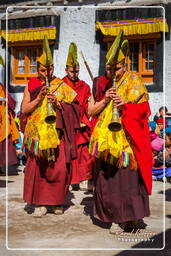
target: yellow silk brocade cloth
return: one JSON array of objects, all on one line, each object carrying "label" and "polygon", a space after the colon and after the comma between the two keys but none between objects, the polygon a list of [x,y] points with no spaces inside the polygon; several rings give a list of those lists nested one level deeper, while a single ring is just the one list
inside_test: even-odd
[{"label": "yellow silk brocade cloth", "polygon": [[[133,170],[137,169],[137,163],[133,152],[131,143],[129,138],[126,134],[125,130],[123,128],[119,131],[113,132],[108,129],[108,126],[111,121],[112,117],[112,112],[113,104],[111,100],[101,113],[98,118],[98,120],[92,134],[89,149],[91,154],[98,158],[100,158],[109,163],[117,165],[119,167],[123,166],[125,167],[129,165]],[[144,85],[141,80],[138,76],[133,74],[126,71],[122,78],[117,83],[117,94],[122,98],[124,102],[136,103],[140,103],[148,100],[148,93]],[[121,116],[120,119],[121,122]]]},{"label": "yellow silk brocade cloth", "polygon": [[[60,143],[59,135],[57,130],[56,127],[56,123],[58,120],[56,122],[49,124],[45,122],[45,118],[47,115],[47,95],[43,100],[41,104],[35,109],[29,117],[26,125],[24,137],[24,143],[29,150],[30,150],[32,146],[34,149],[34,153],[37,155],[41,155],[41,151],[53,149],[57,148],[57,147]],[[61,102],[62,101],[68,103],[72,103],[72,102],[76,96],[76,92],[61,80],[57,78],[51,82],[50,87],[50,92],[54,94],[56,97],[57,101]],[[55,116],[56,114],[57,113],[53,110]]]},{"label": "yellow silk brocade cloth", "polygon": [[157,18],[152,18],[124,20],[100,22],[98,20],[96,23],[96,30],[100,29],[103,35],[108,36],[117,36],[122,28],[123,32],[124,36],[135,35],[139,34],[140,35],[162,32],[168,32],[169,30],[168,24],[167,24],[166,20],[162,17],[155,17]]},{"label": "yellow silk brocade cloth", "polygon": [[8,38],[8,42],[13,42],[26,41],[30,41],[43,40],[45,35],[47,35],[48,39],[55,40],[56,38],[56,27],[52,26],[48,26],[50,27],[41,27],[33,28],[21,29],[11,30],[5,31],[7,30],[1,30],[1,35],[6,41]]},{"label": "yellow silk brocade cloth", "polygon": [[[6,114],[7,109],[6,108],[6,104],[8,104],[4,101],[0,101],[0,115],[1,119],[0,126],[0,142],[1,142],[6,139],[7,136],[8,138],[8,135],[12,135],[11,136],[12,141],[18,140],[20,136],[16,125],[13,117],[11,113]],[[0,97],[5,98],[5,94],[1,86],[0,87]],[[7,132],[6,129],[6,117],[8,118],[7,123]]]}]

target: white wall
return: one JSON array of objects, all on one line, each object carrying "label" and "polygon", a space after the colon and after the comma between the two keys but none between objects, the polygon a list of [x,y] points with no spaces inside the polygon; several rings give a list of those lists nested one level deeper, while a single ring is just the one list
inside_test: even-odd
[{"label": "white wall", "polygon": [[57,50],[54,54],[55,71],[55,75],[61,78],[65,75],[65,69],[68,51],[69,46],[72,41],[76,43],[78,48],[78,60],[80,64],[80,73],[79,78],[87,82],[91,87],[92,82],[84,64],[81,56],[79,51],[82,51],[89,65],[94,77],[98,75],[99,55],[99,46],[95,42],[95,7],[81,7],[80,9],[73,7],[75,8],[67,8],[67,10],[61,12],[60,36],[59,46],[59,50]]},{"label": "white wall", "polygon": [[11,96],[15,99],[16,103],[15,112],[18,113],[16,112],[20,111],[20,107],[23,97],[23,93],[11,93]]},{"label": "white wall", "polygon": [[[165,40],[165,49],[164,68],[164,82],[163,80],[164,88],[164,92],[162,93],[150,93],[150,103],[152,114],[152,116],[155,115],[155,114],[161,106],[165,106],[167,107],[169,112],[171,112],[171,40],[169,39],[170,40]],[[171,39],[171,35],[170,33],[170,37]],[[162,67],[161,68],[162,70]]]},{"label": "white wall", "polygon": [[[3,85],[4,83],[4,68],[1,64],[0,66],[0,81]],[[2,57],[5,63],[5,49],[0,48],[0,54]]]},{"label": "white wall", "polygon": [[150,93],[149,96],[149,102],[151,110],[151,113],[150,120],[153,120],[154,115],[156,114],[161,106],[165,105],[164,102],[164,93],[160,92],[161,93]]}]

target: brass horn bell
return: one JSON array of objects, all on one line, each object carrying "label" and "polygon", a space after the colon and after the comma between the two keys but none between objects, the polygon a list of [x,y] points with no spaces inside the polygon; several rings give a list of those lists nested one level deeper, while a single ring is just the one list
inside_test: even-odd
[{"label": "brass horn bell", "polygon": [[45,121],[49,124],[54,123],[56,120],[56,116],[54,115],[52,103],[50,102],[48,102],[47,105],[47,115],[45,119]]},{"label": "brass horn bell", "polygon": [[[47,114],[45,118],[45,122],[49,124],[54,123],[56,120],[56,115],[54,113],[53,106],[52,102],[47,102]],[[46,76],[46,85],[48,85],[48,80]]]},{"label": "brass horn bell", "polygon": [[[119,111],[114,102],[113,102],[112,117],[110,124],[108,125],[108,129],[111,131],[117,131],[121,130],[122,126],[119,119]],[[116,79],[114,76],[113,83],[113,88],[116,88]]]},{"label": "brass horn bell", "polygon": [[119,113],[118,109],[114,106],[113,105],[112,118],[110,124],[108,126],[109,130],[112,131],[117,131],[121,130],[122,126],[119,120]]}]

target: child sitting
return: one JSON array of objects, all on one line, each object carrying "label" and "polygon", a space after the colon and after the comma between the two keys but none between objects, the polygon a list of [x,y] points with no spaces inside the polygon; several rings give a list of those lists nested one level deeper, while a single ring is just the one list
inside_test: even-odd
[{"label": "child sitting", "polygon": [[156,130],[156,122],[155,121],[152,121],[148,122],[148,123],[150,131],[150,135],[151,141],[152,141],[158,137],[158,135],[155,130]]},{"label": "child sitting", "polygon": [[159,137],[163,138],[163,133],[164,129],[167,125],[167,121],[163,118],[159,118],[157,121],[157,126],[159,130]]},{"label": "child sitting", "polygon": [[168,111],[167,107],[163,106],[161,107],[160,107],[158,111],[159,113],[160,114],[156,113],[156,115],[154,116],[154,120],[156,123],[158,119],[161,118],[165,118],[165,114],[166,115]]},{"label": "child sitting", "polygon": [[[171,178],[171,127],[167,127],[169,128],[165,128],[164,132],[165,142],[165,147],[162,151],[161,149],[155,158],[154,161],[154,166],[152,172],[153,176],[154,176],[158,179],[162,179],[164,180],[166,176],[166,178],[169,182]],[[164,169],[165,171],[165,177],[164,174]]]}]

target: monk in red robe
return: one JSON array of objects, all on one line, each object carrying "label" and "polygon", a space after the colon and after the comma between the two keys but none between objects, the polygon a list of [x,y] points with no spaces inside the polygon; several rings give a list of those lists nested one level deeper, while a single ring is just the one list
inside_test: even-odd
[{"label": "monk in red robe", "polygon": [[[88,100],[91,94],[89,85],[83,81],[79,79],[79,64],[77,60],[77,48],[76,44],[72,42],[70,45],[68,56],[66,64],[66,70],[67,76],[63,77],[63,81],[71,87],[77,94],[77,99],[79,103],[80,123],[80,128],[77,132],[76,140],[78,156],[78,160],[72,161],[72,178],[71,182],[73,189],[78,190],[76,189],[87,190],[90,186],[92,177],[92,158],[90,155],[88,150],[90,138],[90,133],[91,127],[90,118],[88,114]],[[90,182],[86,182],[89,180]]]},{"label": "monk in red robe", "polygon": [[[110,233],[115,234],[122,232],[139,228],[145,228],[145,224],[142,219],[150,215],[149,202],[149,195],[152,189],[152,154],[148,124],[148,119],[150,114],[150,110],[148,102],[148,93],[140,78],[135,74],[126,71],[125,59],[127,54],[128,46],[128,40],[122,41],[122,32],[120,32],[111,47],[106,56],[107,61],[106,66],[106,72],[105,76],[98,77],[94,83],[93,93],[90,100],[88,109],[91,116],[94,116],[94,127],[90,142],[90,152],[95,157],[94,178],[95,185],[94,198],[94,216],[103,222],[112,223]],[[111,123],[115,116],[113,123],[111,129]],[[112,87],[115,83],[115,88]]]},{"label": "monk in red robe", "polygon": [[[0,171],[2,172],[1,168],[6,166],[6,164],[9,165],[14,165],[18,163],[15,144],[17,144],[20,136],[16,124],[14,120],[15,113],[14,111],[16,103],[9,93],[6,95],[5,87],[0,82]],[[8,116],[7,114],[8,121],[7,119],[8,126],[8,130],[5,129],[7,129],[6,124],[6,117],[7,99],[8,101]],[[6,139],[9,141],[7,143],[8,147],[8,162],[6,163]],[[1,63],[4,67],[4,63],[2,58],[0,55],[0,65]]]},{"label": "monk in red robe", "polygon": [[[64,209],[63,206],[66,194],[70,183],[71,175],[70,167],[71,161],[77,157],[77,151],[75,141],[76,131],[79,126],[78,102],[75,101],[76,93],[60,79],[53,76],[53,61],[47,39],[45,36],[44,43],[44,51],[39,60],[38,67],[38,77],[31,78],[24,92],[24,96],[21,109],[23,113],[28,115],[27,122],[24,134],[24,144],[29,153],[25,169],[24,186],[24,200],[29,204],[35,204],[36,206],[33,215],[35,217],[40,217],[46,214],[49,208],[54,214],[63,214]],[[47,112],[48,104],[50,103],[51,112]]]}]

